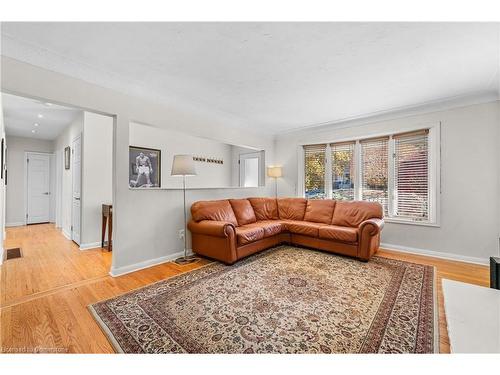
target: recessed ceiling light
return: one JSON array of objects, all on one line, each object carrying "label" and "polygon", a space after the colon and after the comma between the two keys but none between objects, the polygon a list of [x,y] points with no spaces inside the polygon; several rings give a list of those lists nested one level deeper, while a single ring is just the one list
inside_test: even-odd
[{"label": "recessed ceiling light", "polygon": [[37,127],[39,126],[39,123],[34,123],[34,126]]},{"label": "recessed ceiling light", "polygon": [[35,133],[36,133],[36,130],[34,129],[30,132]]},{"label": "recessed ceiling light", "polygon": [[43,118],[43,115],[42,114],[38,114],[38,118]]}]

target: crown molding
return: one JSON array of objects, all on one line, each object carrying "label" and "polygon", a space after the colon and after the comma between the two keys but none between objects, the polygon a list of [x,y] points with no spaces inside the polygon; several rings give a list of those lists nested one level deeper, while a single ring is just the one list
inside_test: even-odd
[{"label": "crown molding", "polygon": [[340,119],[318,124],[313,124],[290,130],[277,133],[274,137],[277,137],[299,134],[305,132],[314,132],[326,130],[334,128],[338,129],[366,125],[366,124],[425,114],[485,103],[499,101],[500,97],[499,93],[495,91],[484,91],[482,92],[477,92],[464,95],[440,99],[432,101],[368,113]]}]

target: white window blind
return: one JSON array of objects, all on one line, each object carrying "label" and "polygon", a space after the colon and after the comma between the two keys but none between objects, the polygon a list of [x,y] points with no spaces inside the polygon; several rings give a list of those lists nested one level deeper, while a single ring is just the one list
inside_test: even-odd
[{"label": "white window blind", "polygon": [[438,124],[428,128],[370,138],[352,140],[324,144],[303,146],[305,161],[305,169],[304,180],[305,197],[314,199],[359,200],[379,202],[383,208],[386,219],[390,221],[429,225],[439,225],[439,162],[440,158],[439,147],[440,141]]},{"label": "white window blind", "polygon": [[397,135],[393,136],[394,142],[394,216],[417,221],[427,221],[429,217],[429,162],[428,129],[422,131]]},{"label": "white window blind", "polygon": [[336,143],[330,145],[331,149],[332,183],[332,198],[339,200],[354,200],[355,196],[354,184],[355,170],[355,159],[354,155],[355,149],[355,142],[348,142],[346,143]]},{"label": "white window blind", "polygon": [[306,198],[315,199],[324,199],[326,196],[325,182],[326,150],[326,144],[322,144],[318,145],[308,145],[304,146],[305,174],[305,194]]},{"label": "white window blind", "polygon": [[361,140],[361,180],[360,187],[362,200],[379,202],[383,207],[385,215],[388,213],[388,145],[389,137],[383,138]]}]

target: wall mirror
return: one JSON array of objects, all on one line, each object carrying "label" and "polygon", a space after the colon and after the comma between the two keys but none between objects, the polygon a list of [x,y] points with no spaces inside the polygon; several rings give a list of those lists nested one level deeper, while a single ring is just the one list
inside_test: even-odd
[{"label": "wall mirror", "polygon": [[130,169],[129,187],[133,189],[141,188],[166,189],[175,189],[182,188],[182,178],[170,175],[173,157],[177,154],[192,154],[194,159],[197,175],[187,178],[187,188],[245,188],[265,186],[265,151],[260,149],[246,146],[234,145],[215,140],[199,137],[176,131],[139,123],[131,122],[129,126],[129,144],[131,150],[144,149],[156,150],[153,158],[162,157],[159,163],[152,163],[151,176],[148,176],[151,183],[148,187],[147,178],[137,175],[140,168],[136,165],[135,158],[129,157]]}]

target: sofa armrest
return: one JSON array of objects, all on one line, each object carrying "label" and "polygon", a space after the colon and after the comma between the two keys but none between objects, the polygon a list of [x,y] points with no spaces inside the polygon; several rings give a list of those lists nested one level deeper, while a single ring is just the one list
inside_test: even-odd
[{"label": "sofa armrest", "polygon": [[197,222],[190,220],[188,223],[188,229],[193,233],[219,237],[226,237],[230,236],[230,234],[235,232],[235,228],[234,225],[228,222],[220,221],[204,220]]},{"label": "sofa armrest", "polygon": [[378,250],[380,243],[380,233],[383,228],[384,224],[384,219],[370,219],[361,223],[359,226],[360,239],[358,247],[358,258],[362,260],[368,261]]},{"label": "sofa armrest", "polygon": [[363,221],[359,226],[359,230],[361,234],[365,233],[371,236],[374,236],[381,232],[384,226],[384,220],[375,218],[374,219],[370,219]]}]

